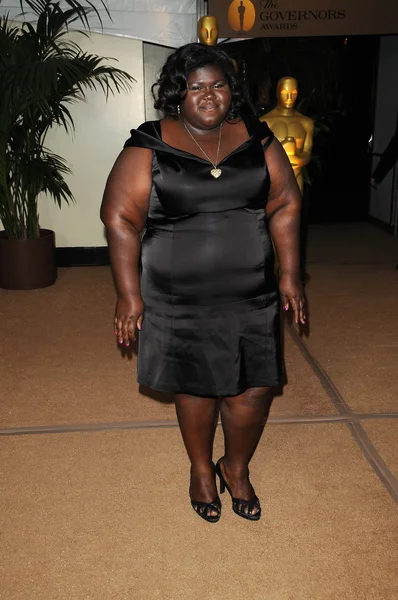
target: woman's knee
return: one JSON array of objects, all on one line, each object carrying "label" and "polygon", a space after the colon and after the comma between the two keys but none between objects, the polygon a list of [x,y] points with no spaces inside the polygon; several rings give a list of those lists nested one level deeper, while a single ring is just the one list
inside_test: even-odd
[{"label": "woman's knee", "polygon": [[239,396],[229,397],[223,398],[228,407],[233,408],[238,408],[256,409],[262,407],[266,404],[269,397],[270,387],[258,387],[254,388],[250,388],[240,395]]}]

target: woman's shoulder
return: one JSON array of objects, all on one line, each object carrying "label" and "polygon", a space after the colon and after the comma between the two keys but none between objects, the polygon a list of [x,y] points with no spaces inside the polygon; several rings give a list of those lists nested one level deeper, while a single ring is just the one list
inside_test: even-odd
[{"label": "woman's shoulder", "polygon": [[139,147],[152,148],[154,143],[159,139],[160,125],[160,121],[150,120],[152,121],[147,121],[141,124],[136,128],[130,129],[130,137],[126,141],[123,148],[134,146]]},{"label": "woman's shoulder", "polygon": [[139,131],[146,133],[151,135],[152,134],[157,132],[160,126],[160,121],[158,120],[150,120],[144,122],[137,127],[136,130]]},{"label": "woman's shoulder", "polygon": [[248,115],[242,115],[242,118],[247,128],[249,135],[253,136],[261,140],[270,137],[275,136],[265,121],[261,121],[256,115],[250,114]]}]

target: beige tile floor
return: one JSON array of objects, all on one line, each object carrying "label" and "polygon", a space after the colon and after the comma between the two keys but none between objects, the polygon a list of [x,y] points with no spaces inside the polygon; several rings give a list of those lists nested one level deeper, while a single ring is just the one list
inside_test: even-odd
[{"label": "beige tile floor", "polygon": [[[343,424],[270,425],[253,463],[253,480],[263,501],[264,517],[259,523],[247,523],[233,514],[226,498],[222,520],[214,526],[200,521],[187,504],[187,463],[177,429],[96,432],[1,438],[0,443],[4,464],[2,488],[2,553],[8,558],[1,579],[7,598],[49,598],[53,599],[114,598],[232,599],[246,597],[257,599],[362,598],[394,600],[396,591],[394,577],[397,555],[397,541],[393,530],[395,507]],[[217,456],[223,450],[219,434],[216,441]]]},{"label": "beige tile floor", "polygon": [[[135,357],[120,357],[109,328],[114,296],[107,268],[63,269],[55,287],[33,292],[0,292],[0,374],[2,397],[0,408],[0,597],[9,600],[157,599],[166,600],[242,600],[395,600],[398,596],[398,545],[397,524],[398,476],[397,339],[398,246],[395,239],[367,224],[313,226],[310,231],[307,293],[312,315],[309,338],[286,327],[286,353],[288,384],[272,406],[271,417],[252,464],[252,478],[263,505],[264,517],[257,523],[244,522],[231,512],[229,497],[223,499],[223,517],[217,525],[206,524],[195,515],[188,502],[188,463],[175,421],[174,407],[141,394],[135,385]],[[221,429],[216,430],[215,457],[222,454]]]}]

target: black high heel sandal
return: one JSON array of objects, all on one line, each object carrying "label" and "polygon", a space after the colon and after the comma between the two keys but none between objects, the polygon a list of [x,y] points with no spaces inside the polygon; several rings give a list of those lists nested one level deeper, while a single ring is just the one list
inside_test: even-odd
[{"label": "black high heel sandal", "polygon": [[[250,500],[245,500],[233,497],[231,490],[228,484],[225,480],[222,474],[220,466],[223,457],[218,460],[216,467],[216,472],[220,480],[220,494],[224,494],[226,488],[227,489],[232,499],[232,507],[234,512],[239,516],[248,520],[255,521],[259,520],[261,516],[261,507],[259,499],[256,495]],[[256,508],[257,512],[253,513]]]},{"label": "black high heel sandal", "polygon": [[[191,500],[191,504],[196,513],[202,518],[206,521],[211,523],[215,523],[219,521],[221,514],[221,502],[218,496],[215,500],[210,503],[207,503],[199,501]],[[216,512],[216,515],[208,514],[213,511]]]},{"label": "black high heel sandal", "polygon": [[[191,499],[191,504],[196,513],[207,522],[214,523],[218,522],[221,516],[221,501],[218,495],[212,502],[208,503]],[[216,512],[217,514],[213,515],[209,514],[211,512]],[[215,469],[215,466],[213,462],[213,469]]]}]

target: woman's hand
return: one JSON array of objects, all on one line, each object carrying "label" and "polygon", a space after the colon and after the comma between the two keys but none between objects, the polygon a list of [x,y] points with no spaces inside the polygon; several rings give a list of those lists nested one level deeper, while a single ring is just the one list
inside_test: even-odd
[{"label": "woman's hand", "polygon": [[288,311],[290,306],[294,312],[294,318],[296,325],[297,323],[306,324],[305,299],[302,284],[298,275],[288,274],[282,274],[280,278],[279,286],[283,310]]},{"label": "woman's hand", "polygon": [[118,298],[115,309],[114,326],[114,332],[117,337],[118,343],[126,346],[130,346],[130,340],[135,341],[136,339],[136,327],[141,332],[144,309],[144,304],[140,295],[135,297],[125,298]]}]

